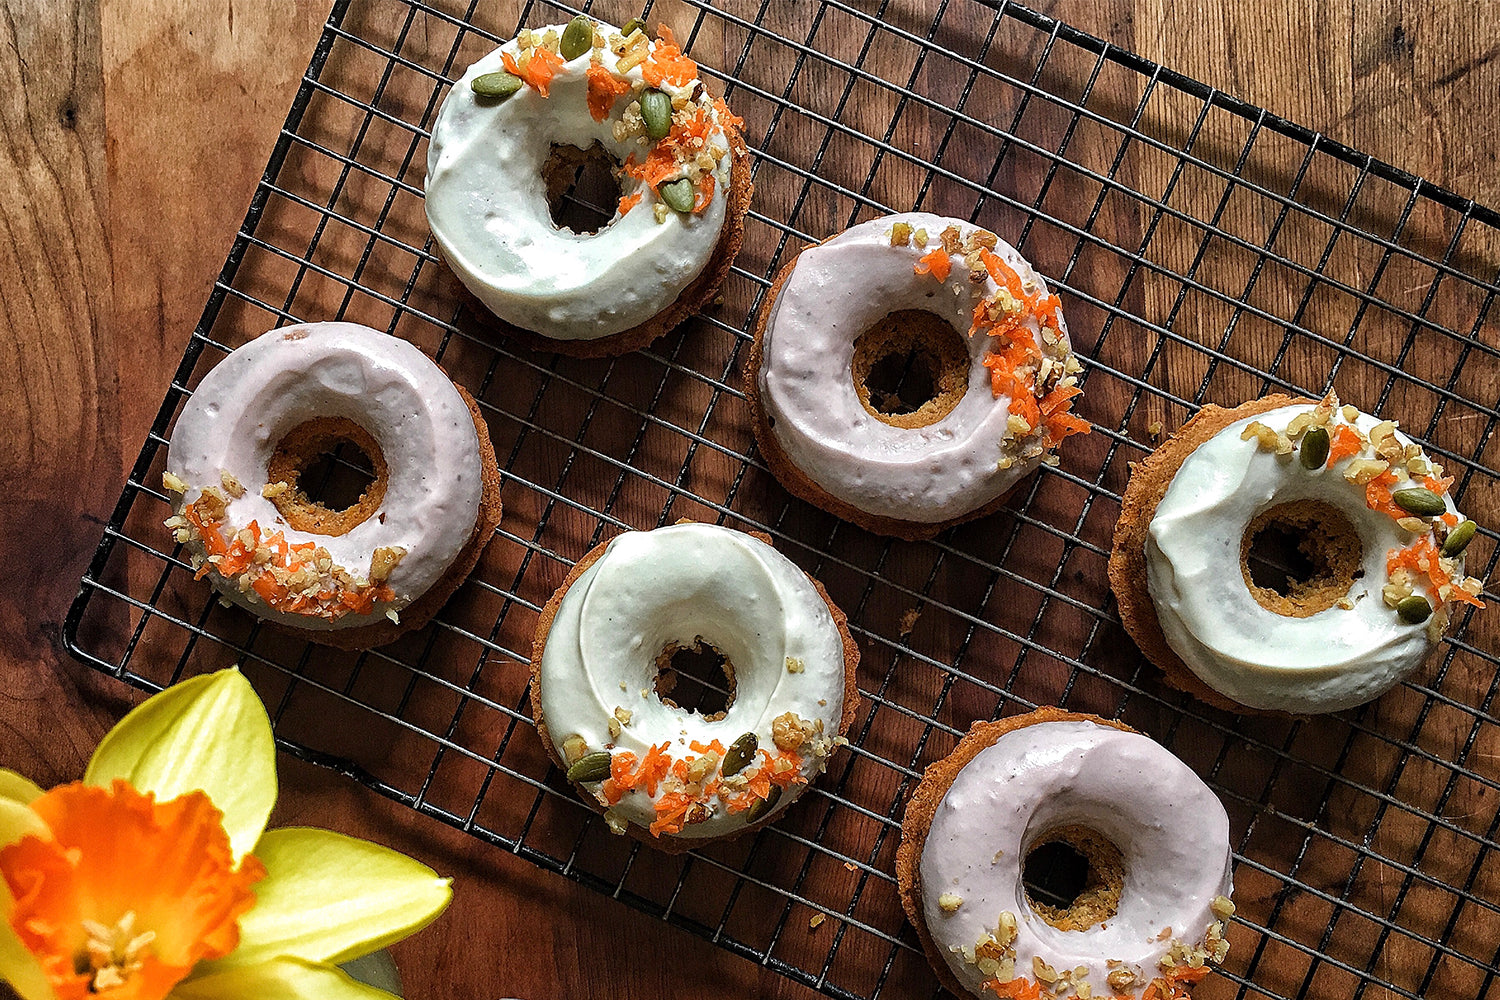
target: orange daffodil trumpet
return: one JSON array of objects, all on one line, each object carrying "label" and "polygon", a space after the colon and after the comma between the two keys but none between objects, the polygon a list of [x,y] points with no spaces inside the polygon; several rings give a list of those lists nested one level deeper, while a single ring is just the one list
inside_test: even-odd
[{"label": "orange daffodil trumpet", "polygon": [[0,976],[25,1000],[240,1000],[251,997],[284,1000],[390,1000],[390,994],[350,979],[337,965],[384,948],[429,924],[452,897],[448,880],[394,851],[332,832],[307,828],[264,829],[277,794],[274,739],[264,706],[239,671],[228,670],[188,680],[152,697],[126,716],[100,743],[82,781],[45,791],[18,774],[0,767]]}]

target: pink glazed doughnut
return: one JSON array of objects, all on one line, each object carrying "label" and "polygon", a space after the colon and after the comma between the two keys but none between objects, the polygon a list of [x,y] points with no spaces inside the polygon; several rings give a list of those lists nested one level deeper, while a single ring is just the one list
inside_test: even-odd
[{"label": "pink glazed doughnut", "polygon": [[[1228,953],[1224,924],[1233,913],[1228,817],[1217,797],[1191,769],[1159,744],[1119,723],[1048,708],[995,722],[977,723],[949,756],[930,765],[907,807],[896,867],[902,902],[940,979],[954,993],[1019,1000],[1063,996],[1177,1000]],[[1052,846],[1071,852],[1082,871],[1070,899],[1040,900],[1023,884],[1023,875],[1048,866],[1040,850]]]}]

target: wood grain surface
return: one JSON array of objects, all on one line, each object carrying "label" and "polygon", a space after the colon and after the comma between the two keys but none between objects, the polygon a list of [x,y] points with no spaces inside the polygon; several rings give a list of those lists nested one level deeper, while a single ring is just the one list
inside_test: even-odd
[{"label": "wood grain surface", "polygon": [[[0,428],[0,734],[0,763],[48,785],[78,778],[95,742],[139,697],[72,660],[60,641],[63,617],[240,222],[328,12],[316,3],[250,4],[221,0],[0,0]],[[1483,203],[1500,204],[1500,21],[1492,4],[1435,0],[1267,0],[1261,4],[1112,0],[1038,5],[1047,13]],[[456,877],[455,904],[435,926],[395,950],[413,996],[479,1000],[491,997],[813,995],[762,968],[403,808],[327,771],[282,758],[283,792],[272,825],[311,823],[388,843]],[[795,204],[770,185],[755,208],[820,237],[846,223],[848,205]],[[1214,303],[1180,302],[1174,285],[1141,281],[1129,306],[1139,314],[1223,325]],[[1200,247],[1187,235],[1164,231],[1152,246],[1165,266],[1186,270]],[[1238,356],[1271,358],[1281,334],[1247,322],[1236,343]],[[1157,371],[1163,383],[1191,398],[1203,371],[1168,356]],[[818,166],[829,175],[866,174],[863,152],[834,144]],[[1172,183],[1167,164],[1142,157],[1124,166],[1137,188]],[[910,65],[895,51],[869,55],[867,70],[904,83]],[[1125,77],[1101,80],[1099,98],[1129,104],[1142,96]],[[886,15],[920,27],[932,21],[929,5],[901,0]],[[1267,229],[1256,209],[1228,205],[1222,223]],[[1327,370],[1326,357],[1286,357],[1286,377]],[[939,141],[917,125],[891,139],[920,152]],[[626,509],[660,513],[662,498],[648,493],[623,500]],[[772,0],[772,15],[799,24],[805,5]],[[1063,67],[1056,86],[1076,91],[1089,67]],[[1255,290],[1268,299],[1295,293],[1270,274]],[[1131,419],[1177,423],[1185,415],[1160,406]],[[1446,377],[1440,358],[1410,360],[1417,373]],[[1288,232],[1284,239],[1327,241],[1327,234]],[[1354,260],[1351,280],[1367,280],[1367,263]],[[1401,793],[1422,798],[1421,773]],[[1079,157],[1099,153],[1080,135]],[[1247,376],[1241,392],[1263,388]],[[1494,799],[1471,803],[1494,813]]]}]

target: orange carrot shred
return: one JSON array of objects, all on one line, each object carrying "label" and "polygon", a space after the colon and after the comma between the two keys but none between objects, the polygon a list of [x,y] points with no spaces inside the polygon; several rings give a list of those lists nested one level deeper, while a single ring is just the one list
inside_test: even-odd
[{"label": "orange carrot shred", "polygon": [[946,251],[940,247],[936,247],[920,258],[914,266],[914,270],[917,275],[931,274],[940,282],[946,282],[951,271],[951,259]]},{"label": "orange carrot shred", "polygon": [[642,199],[642,195],[639,191],[634,194],[620,198],[617,209],[618,213],[622,216],[626,214],[638,204]]},{"label": "orange carrot shred", "polygon": [[643,78],[649,87],[659,87],[665,82],[677,86],[685,86],[697,76],[697,64],[681,53],[670,27],[662,23],[658,29],[659,37],[652,47],[651,53],[642,65]]},{"label": "orange carrot shred", "polygon": [[608,115],[618,98],[630,92],[631,86],[628,81],[621,80],[599,63],[590,63],[587,72],[587,103],[593,119],[601,123]]},{"label": "orange carrot shred", "polygon": [[551,82],[557,70],[562,67],[563,61],[560,56],[541,46],[531,49],[531,54],[524,71],[510,53],[502,51],[502,61],[507,71],[518,77],[534,89],[544,98],[549,97]]},{"label": "orange carrot shred", "polygon": [[1330,467],[1335,463],[1359,453],[1364,445],[1358,434],[1345,425],[1340,425],[1334,435],[1326,464]]}]

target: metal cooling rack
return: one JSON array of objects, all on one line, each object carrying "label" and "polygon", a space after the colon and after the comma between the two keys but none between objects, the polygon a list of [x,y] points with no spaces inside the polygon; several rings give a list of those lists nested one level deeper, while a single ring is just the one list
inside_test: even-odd
[{"label": "metal cooling rack", "polygon": [[[1122,718],[1160,740],[1210,780],[1232,815],[1239,910],[1227,967],[1198,996],[1480,997],[1493,991],[1500,926],[1496,613],[1460,615],[1435,662],[1373,706],[1313,721],[1229,717],[1165,688],[1123,635],[1106,588],[1105,559],[1129,465],[1206,401],[1233,404],[1277,388],[1318,393],[1327,388],[1425,438],[1457,477],[1456,493],[1480,524],[1500,525],[1492,432],[1500,415],[1500,332],[1490,317],[1500,259],[1497,214],[1025,8],[960,0],[921,4],[678,0],[653,6],[746,119],[758,188],[743,250],[719,305],[645,352],[591,363],[519,351],[483,332],[434,253],[420,205],[427,131],[450,78],[519,25],[564,20],[575,11],[536,4],[344,3],[336,4],[228,259],[65,624],[68,645],[84,661],[145,690],[235,662],[267,697],[284,751],[331,766],[409,807],[688,929],[833,997],[929,995],[937,986],[898,907],[892,865],[904,799],[927,763],[947,753],[970,722],[1050,704]],[[754,452],[740,380],[750,318],[777,267],[805,244],[880,213],[917,208],[974,219],[1018,245],[1059,288],[1087,375],[1079,411],[1095,425],[997,515],[920,545],[880,540],[787,497]],[[174,417],[199,377],[233,347],[276,324],[338,317],[386,329],[426,348],[482,402],[504,469],[505,519],[478,570],[432,627],[364,655],[307,647],[216,604],[161,524],[169,509],[158,485]],[[754,839],[675,859],[610,836],[548,767],[530,723],[524,663],[537,610],[577,558],[601,538],[688,517],[766,531],[846,609],[864,655],[853,747],[781,822]],[[1487,529],[1473,545],[1472,569],[1494,570],[1496,534]],[[619,24],[639,10],[604,1],[592,11]]]}]

